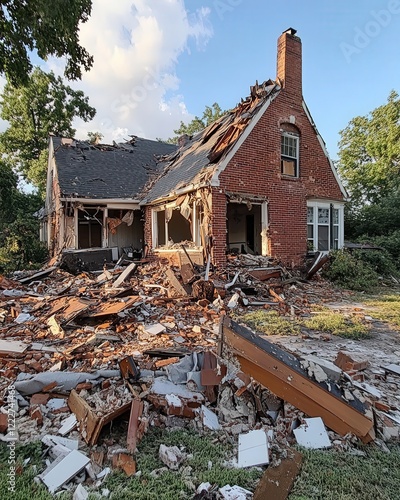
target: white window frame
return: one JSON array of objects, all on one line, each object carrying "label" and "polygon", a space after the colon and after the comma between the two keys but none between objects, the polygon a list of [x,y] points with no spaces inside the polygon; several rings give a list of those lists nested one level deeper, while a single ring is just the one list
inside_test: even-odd
[{"label": "white window frame", "polygon": [[[176,211],[178,208],[175,203],[170,203],[168,204],[159,206],[152,209],[152,245],[153,249],[161,248],[158,242],[158,222],[157,213],[161,211],[165,211],[167,208],[171,208]],[[200,229],[201,222],[199,219],[199,209],[196,201],[194,201],[192,209],[192,240],[197,246],[201,246],[201,242]],[[164,218],[165,228],[165,240],[167,243],[169,239],[168,228],[168,224]]]},{"label": "white window frame", "polygon": [[[331,250],[344,248],[344,203],[314,200],[314,201],[307,201],[307,238],[309,250],[315,252],[320,251],[324,253],[327,253]],[[318,230],[320,226],[328,227],[328,250],[319,250]],[[331,241],[330,221],[331,213],[331,206],[337,211],[338,219],[336,224],[333,226],[337,228],[337,238],[333,234],[333,241]],[[318,218],[318,209],[328,209],[329,219],[327,223],[319,223]],[[309,222],[309,209],[312,209],[313,217],[311,222]],[[312,237],[309,236],[308,229],[312,227]],[[335,241],[337,241],[337,245],[335,245]]]},{"label": "white window frame", "polygon": [[[297,178],[299,177],[299,136],[296,134],[288,132],[282,132],[281,135],[281,174],[286,177]],[[283,140],[286,138],[297,141],[295,145],[296,151],[295,156],[290,155],[288,154],[284,154],[283,147]],[[283,163],[284,159],[294,162],[295,168],[295,175],[289,174],[284,172]]]}]

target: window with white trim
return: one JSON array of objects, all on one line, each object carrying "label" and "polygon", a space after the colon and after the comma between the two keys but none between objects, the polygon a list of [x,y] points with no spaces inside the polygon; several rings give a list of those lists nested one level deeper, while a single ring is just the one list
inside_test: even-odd
[{"label": "window with white trim", "polygon": [[299,137],[293,134],[284,132],[281,136],[281,173],[286,176],[297,177],[299,176]]},{"label": "window with white trim", "polygon": [[191,216],[189,220],[183,216],[179,206],[166,205],[152,210],[152,238],[154,248],[159,248],[168,247],[173,244],[183,241],[193,241],[199,245],[199,216],[195,208],[197,204],[194,204],[190,211]]},{"label": "window with white trim", "polygon": [[308,205],[307,210],[307,233],[308,249],[311,251],[328,251],[334,249],[340,249],[343,245],[343,205],[325,204],[320,204],[313,202]]}]

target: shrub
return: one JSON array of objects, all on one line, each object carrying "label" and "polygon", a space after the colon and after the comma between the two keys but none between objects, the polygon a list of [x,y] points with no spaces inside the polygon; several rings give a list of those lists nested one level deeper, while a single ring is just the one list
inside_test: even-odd
[{"label": "shrub", "polygon": [[392,275],[398,275],[399,273],[394,260],[390,253],[384,249],[382,250],[371,251],[369,250],[358,250],[354,252],[354,257],[359,260],[367,264],[380,275],[386,277]]},{"label": "shrub", "polygon": [[375,237],[372,241],[377,245],[385,249],[388,255],[391,256],[394,261],[394,265],[396,266],[397,270],[400,270],[400,228],[386,236],[379,236]]},{"label": "shrub", "polygon": [[39,241],[39,225],[38,220],[32,217],[26,216],[25,218],[19,217],[4,230],[1,236],[0,249],[0,273],[5,273],[17,270],[38,268],[47,258],[47,250],[45,245]]},{"label": "shrub", "polygon": [[363,261],[359,252],[351,253],[345,250],[339,250],[331,253],[331,259],[329,264],[324,268],[323,275],[331,281],[345,288],[358,291],[369,290],[378,285],[379,276],[375,269],[367,262]]}]

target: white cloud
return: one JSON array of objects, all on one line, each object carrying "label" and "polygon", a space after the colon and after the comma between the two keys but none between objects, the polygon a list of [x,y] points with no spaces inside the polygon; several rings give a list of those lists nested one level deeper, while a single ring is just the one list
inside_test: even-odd
[{"label": "white cloud", "polygon": [[[179,55],[193,44],[197,50],[203,50],[213,33],[209,17],[210,13],[209,9],[202,7],[192,13],[188,13],[183,0],[120,0],[112,2],[108,0],[95,0],[90,20],[81,27],[80,39],[84,47],[94,56],[95,62],[92,70],[84,75],[82,81],[72,86],[82,89],[90,99],[90,103],[98,110],[94,120],[87,124],[80,121],[76,123],[78,137],[86,137],[86,132],[98,130],[103,133],[106,141],[119,140],[133,134],[148,138],[165,137],[172,135],[172,130],[178,126],[181,119],[186,121],[190,118],[185,105],[183,96],[179,95],[179,80],[175,73]],[[52,69],[59,73],[56,67],[61,63],[52,60],[50,64]]]}]

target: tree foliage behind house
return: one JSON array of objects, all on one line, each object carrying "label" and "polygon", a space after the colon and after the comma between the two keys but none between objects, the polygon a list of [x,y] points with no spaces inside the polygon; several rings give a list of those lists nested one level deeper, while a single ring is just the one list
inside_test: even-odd
[{"label": "tree foliage behind house", "polygon": [[185,134],[191,136],[200,131],[215,121],[227,112],[222,110],[218,103],[213,103],[212,106],[206,106],[201,119],[197,116],[190,122],[186,125],[182,120],[180,123],[180,127],[174,130],[175,136],[169,138],[167,142],[177,144],[179,137]]},{"label": "tree foliage behind house", "polygon": [[38,194],[21,192],[18,188],[18,177],[7,163],[1,160],[0,165],[0,274],[20,269],[28,269],[36,266],[45,260],[47,253],[45,246],[39,240],[39,222],[37,217],[33,215],[42,206],[42,199]]},{"label": "tree foliage behind house", "polygon": [[339,172],[345,180],[351,196],[351,200],[354,207],[369,203],[376,203],[381,199],[391,195],[400,185],[400,99],[396,91],[391,91],[386,104],[378,107],[365,116],[354,117],[345,129],[340,132],[341,138],[339,144]]},{"label": "tree foliage behind house", "polygon": [[25,84],[16,88],[9,80],[6,84],[0,100],[1,111],[0,115],[2,119],[7,121],[9,125],[5,132],[0,135],[0,152],[6,155],[8,163],[43,193],[45,188],[46,178],[48,138],[50,133],[62,136],[72,136],[76,133],[72,126],[72,122],[75,116],[87,121],[94,117],[95,109],[89,105],[88,99],[82,91],[74,90],[69,86],[65,85],[60,77],[56,77],[53,72],[47,73],[36,67]]},{"label": "tree foliage behind house", "polygon": [[66,56],[65,76],[69,79],[75,80],[81,78],[82,70],[86,71],[90,69],[93,63],[93,58],[79,42],[79,24],[87,21],[91,13],[92,0],[54,0],[50,1],[46,0],[2,0],[0,4],[0,74],[4,74],[12,84],[18,86],[22,84],[26,85],[32,69],[31,53],[35,51],[39,57],[45,60],[50,56],[61,57]]},{"label": "tree foliage behind house", "polygon": [[372,244],[384,250],[376,252],[367,251],[349,254],[340,252],[334,257],[328,276],[338,282],[345,280],[356,283],[360,288],[363,275],[366,282],[374,283],[371,277],[364,276],[368,271],[376,274],[375,281],[379,275],[398,275],[400,268],[400,99],[397,93],[392,90],[386,103],[373,110],[367,115],[353,118],[345,129],[340,132],[341,138],[339,145],[339,171],[345,182],[350,195],[345,214],[345,239]]}]

